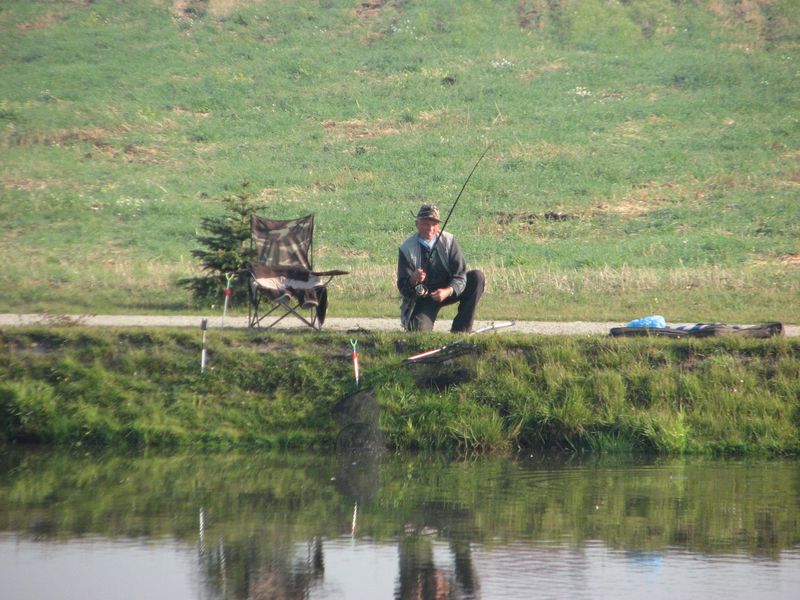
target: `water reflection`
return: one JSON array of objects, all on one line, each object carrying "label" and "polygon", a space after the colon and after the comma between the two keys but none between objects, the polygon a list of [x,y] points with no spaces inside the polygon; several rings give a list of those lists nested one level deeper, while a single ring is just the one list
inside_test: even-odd
[{"label": "water reflection", "polygon": [[[532,592],[549,597],[625,598],[724,595],[728,597],[792,597],[800,581],[800,470],[798,461],[544,461],[491,458],[455,462],[440,456],[406,456],[373,454],[301,455],[68,456],[61,454],[16,451],[4,454],[0,468],[0,589],[14,591],[13,597],[76,597],[60,594],[74,584],[66,566],[79,555],[93,569],[95,585],[80,592],[82,598],[107,598],[132,578],[157,576],[165,582],[162,597],[153,589],[147,597],[230,599],[358,598],[429,599],[528,598]],[[144,571],[132,577],[131,568],[139,563]]]}]

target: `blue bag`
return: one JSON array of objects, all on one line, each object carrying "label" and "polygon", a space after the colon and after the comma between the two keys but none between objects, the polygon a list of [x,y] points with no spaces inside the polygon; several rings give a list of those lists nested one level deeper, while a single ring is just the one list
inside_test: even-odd
[{"label": "blue bag", "polygon": [[627,327],[642,328],[668,328],[664,317],[660,315],[653,315],[631,321],[627,325]]}]

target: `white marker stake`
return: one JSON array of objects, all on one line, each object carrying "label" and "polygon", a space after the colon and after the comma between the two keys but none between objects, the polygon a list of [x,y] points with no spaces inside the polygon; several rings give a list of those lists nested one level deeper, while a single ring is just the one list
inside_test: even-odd
[{"label": "white marker stake", "polygon": [[201,364],[201,373],[204,373],[206,368],[206,359],[207,355],[206,348],[206,333],[207,329],[208,319],[201,319],[202,341]]},{"label": "white marker stake", "polygon": [[226,287],[224,291],[224,303],[223,314],[221,322],[221,328],[224,328],[224,321],[227,314],[229,299],[232,296],[231,283],[234,276],[233,273],[225,274],[227,282]]},{"label": "white marker stake", "polygon": [[354,368],[354,373],[355,377],[356,387],[358,390],[359,384],[359,368],[357,348],[357,340],[350,340],[352,348],[352,357]]}]

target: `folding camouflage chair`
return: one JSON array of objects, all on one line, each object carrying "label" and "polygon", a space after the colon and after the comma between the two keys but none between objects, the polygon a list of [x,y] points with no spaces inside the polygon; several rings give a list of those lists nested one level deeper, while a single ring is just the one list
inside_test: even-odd
[{"label": "folding camouflage chair", "polygon": [[341,270],[313,271],[313,241],[314,219],[313,215],[293,220],[273,220],[251,215],[251,241],[256,251],[256,262],[248,263],[250,298],[248,326],[253,327],[273,327],[287,316],[292,315],[311,328],[319,330],[324,323],[328,304],[327,287],[334,277],[349,273]]}]

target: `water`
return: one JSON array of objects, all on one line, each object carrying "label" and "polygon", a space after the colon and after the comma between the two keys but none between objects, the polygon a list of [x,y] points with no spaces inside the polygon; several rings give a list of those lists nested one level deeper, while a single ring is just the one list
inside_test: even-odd
[{"label": "water", "polygon": [[800,461],[683,459],[679,460],[486,458],[451,460],[441,456],[265,454],[148,456],[95,456],[13,451],[0,458],[0,597],[5,600],[50,599],[295,599],[508,599],[547,598],[594,599],[755,598],[792,599],[800,596]]}]

